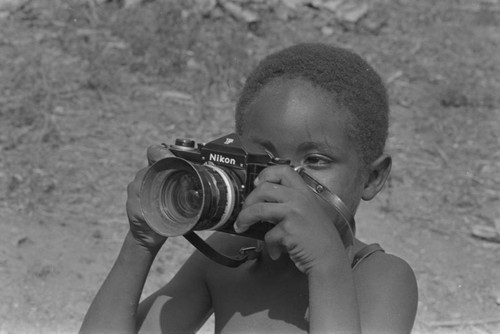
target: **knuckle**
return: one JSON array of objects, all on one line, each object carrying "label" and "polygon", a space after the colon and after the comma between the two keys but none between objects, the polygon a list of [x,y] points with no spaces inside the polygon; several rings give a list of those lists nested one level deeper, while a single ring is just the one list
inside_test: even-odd
[{"label": "knuckle", "polygon": [[281,223],[267,233],[264,238],[267,245],[280,245],[287,249],[289,249],[295,245],[293,238],[283,226],[283,223]]},{"label": "knuckle", "polygon": [[147,159],[149,163],[149,164],[153,164],[155,161],[155,151],[158,149],[154,146],[156,145],[152,145],[147,148],[147,154],[146,152]]},{"label": "knuckle", "polygon": [[256,217],[260,220],[264,219],[266,215],[265,203],[256,203],[254,207],[254,213]]},{"label": "knuckle", "polygon": [[153,156],[157,154],[161,149],[162,151],[162,146],[157,144],[152,145],[148,146],[147,151],[147,156]]},{"label": "knuckle", "polygon": [[268,179],[269,171],[269,169],[273,166],[265,168],[259,173],[258,178],[258,179],[260,182],[265,181]]},{"label": "knuckle", "polygon": [[289,251],[294,248],[296,247],[296,243],[293,241],[291,237],[287,236],[287,237],[282,238],[281,244]]},{"label": "knuckle", "polygon": [[272,190],[273,186],[274,185],[268,182],[264,182],[260,184],[259,183],[258,189],[259,187],[259,190],[266,193]]},{"label": "knuckle", "polygon": [[289,235],[292,234],[295,229],[295,224],[293,220],[287,219],[288,220],[284,220],[280,225],[281,225],[281,228],[285,235]]},{"label": "knuckle", "polygon": [[[287,218],[289,218],[286,222],[288,223],[286,224],[291,224],[292,220],[293,219],[300,216],[302,211],[300,207],[300,206],[289,203],[288,205],[287,203],[287,211],[286,209],[287,214]],[[293,202],[291,203],[295,203],[297,202]]]},{"label": "knuckle", "polygon": [[149,163],[152,164],[161,159],[167,157],[171,155],[169,149],[162,145],[154,144],[156,145],[152,145],[147,148],[147,158]]},{"label": "knuckle", "polygon": [[304,222],[301,218],[300,219],[301,215],[300,209],[296,208],[291,208],[288,212],[286,218],[281,221],[280,226],[282,230],[286,236],[300,234],[302,229],[303,229]]},{"label": "knuckle", "polygon": [[265,234],[264,239],[267,244],[270,244],[279,243],[280,239],[281,239],[280,235],[279,231],[280,232],[279,226],[275,226],[275,227]]}]

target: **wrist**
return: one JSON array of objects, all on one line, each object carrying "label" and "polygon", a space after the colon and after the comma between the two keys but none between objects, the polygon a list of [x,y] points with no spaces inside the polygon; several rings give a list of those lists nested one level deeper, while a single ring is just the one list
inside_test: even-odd
[{"label": "wrist", "polygon": [[146,235],[142,236],[135,233],[131,230],[129,230],[125,238],[124,243],[132,247],[138,248],[138,251],[150,253],[151,255],[155,256],[161,248],[167,238],[166,237],[162,237],[158,235],[157,238]]},{"label": "wrist", "polygon": [[344,270],[343,266],[340,265],[334,261],[330,260],[331,261],[326,261],[318,262],[311,266],[307,272],[307,276],[311,279],[311,278],[315,279],[324,280],[331,280],[338,272]]},{"label": "wrist", "polygon": [[347,254],[344,256],[344,251],[343,247],[342,249],[331,249],[325,252],[322,257],[318,258],[312,262],[310,267],[306,274],[311,275],[316,275],[320,276],[325,275],[331,278],[333,274],[344,271],[350,271],[350,265]]},{"label": "wrist", "polygon": [[149,257],[153,260],[156,256],[158,252],[161,248],[163,243],[156,245],[149,245],[145,244],[139,240],[134,236],[133,232],[129,230],[125,238],[123,243],[121,252],[129,255],[133,255],[138,256],[144,258],[149,258]]}]

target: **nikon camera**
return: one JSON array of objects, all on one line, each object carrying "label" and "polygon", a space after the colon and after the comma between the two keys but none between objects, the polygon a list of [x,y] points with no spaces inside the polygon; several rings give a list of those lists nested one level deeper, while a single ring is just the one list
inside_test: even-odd
[{"label": "nikon camera", "polygon": [[[192,139],[177,139],[174,145],[167,146],[174,156],[165,158],[154,163],[146,172],[141,189],[141,207],[147,223],[156,232],[164,236],[177,236],[198,230],[215,230],[235,234],[233,224],[242,207],[245,198],[254,188],[254,180],[263,168],[275,164],[289,164],[288,160],[274,158],[264,150],[249,142],[245,142],[237,134],[233,133],[205,144],[196,144]],[[259,222],[240,235],[263,240],[265,233],[274,226],[266,222]]]}]

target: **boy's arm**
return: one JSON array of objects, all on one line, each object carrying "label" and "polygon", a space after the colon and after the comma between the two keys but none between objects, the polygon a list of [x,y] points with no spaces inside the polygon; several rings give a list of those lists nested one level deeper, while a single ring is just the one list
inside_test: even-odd
[{"label": "boy's arm", "polygon": [[168,284],[146,299],[139,305],[140,296],[151,265],[156,254],[138,245],[129,232],[126,238],[117,260],[90,307],[79,332],[84,333],[104,333],[108,332],[135,333],[139,331],[152,332],[194,332],[201,327],[211,313],[211,302],[204,278],[205,258],[197,252],[190,257],[176,275]]},{"label": "boy's arm", "polygon": [[361,326],[358,302],[356,296],[356,290],[349,264],[345,261],[332,261],[321,266],[314,267],[307,273],[309,286],[309,333],[361,333]]},{"label": "boy's arm", "polygon": [[[134,179],[127,187],[127,212],[130,228],[118,257],[112,269],[90,307],[81,327],[81,333],[99,333],[108,332],[135,333],[141,326],[145,317],[156,312],[155,331],[169,331],[176,329],[184,331],[191,330],[203,323],[210,311],[210,300],[205,283],[203,257],[196,253],[186,262],[172,281],[143,303],[138,312],[138,306],[143,287],[154,258],[166,239],[152,230],[145,221],[140,201],[141,190],[144,176],[148,169],[144,168],[137,173]],[[169,155],[169,150],[160,145],[149,147],[147,154],[149,165]]]},{"label": "boy's arm", "polygon": [[[360,333],[410,333],[414,322],[418,298],[416,281],[412,270],[406,262],[393,256],[381,253],[372,255],[369,260],[362,263],[355,272],[351,274],[350,266],[344,266],[338,263],[311,269],[308,274],[310,294],[310,332],[327,333],[331,332]],[[338,303],[340,299],[342,303]]]},{"label": "boy's arm", "polygon": [[140,303],[138,310],[138,328],[140,328],[140,332],[149,333],[194,333],[198,331],[212,313],[212,303],[206,280],[206,274],[210,264],[208,259],[198,251],[195,251],[185,263],[171,281],[166,285]]},{"label": "boy's arm", "polygon": [[86,315],[80,330],[81,333],[112,332],[110,331],[125,333],[135,333],[137,329],[136,322],[137,307],[143,288],[147,276],[156,254],[149,250],[137,244],[130,231],[126,237],[117,259],[114,265],[103,284],[99,290]]},{"label": "boy's arm", "polygon": [[393,255],[382,253],[376,253],[359,265],[354,272],[354,277],[357,293],[363,333],[410,333],[414,323],[418,301],[418,292],[416,279],[413,270],[405,261]]}]

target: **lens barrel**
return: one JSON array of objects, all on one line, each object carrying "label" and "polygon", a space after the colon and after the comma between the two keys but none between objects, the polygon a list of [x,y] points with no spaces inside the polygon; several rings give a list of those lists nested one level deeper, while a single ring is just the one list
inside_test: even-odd
[{"label": "lens barrel", "polygon": [[193,230],[219,229],[227,223],[233,213],[237,199],[237,190],[238,180],[233,177],[221,167],[209,164],[201,165],[192,163],[184,159],[176,157],[169,157],[158,161],[149,168],[144,177],[140,192],[141,206],[145,220],[152,229],[163,236],[179,236]]},{"label": "lens barrel", "polygon": [[171,172],[169,176],[165,180],[163,185],[160,189],[160,204],[164,214],[177,221],[190,220],[197,216],[202,207],[203,201],[203,190],[199,179],[197,176],[182,170]]}]

